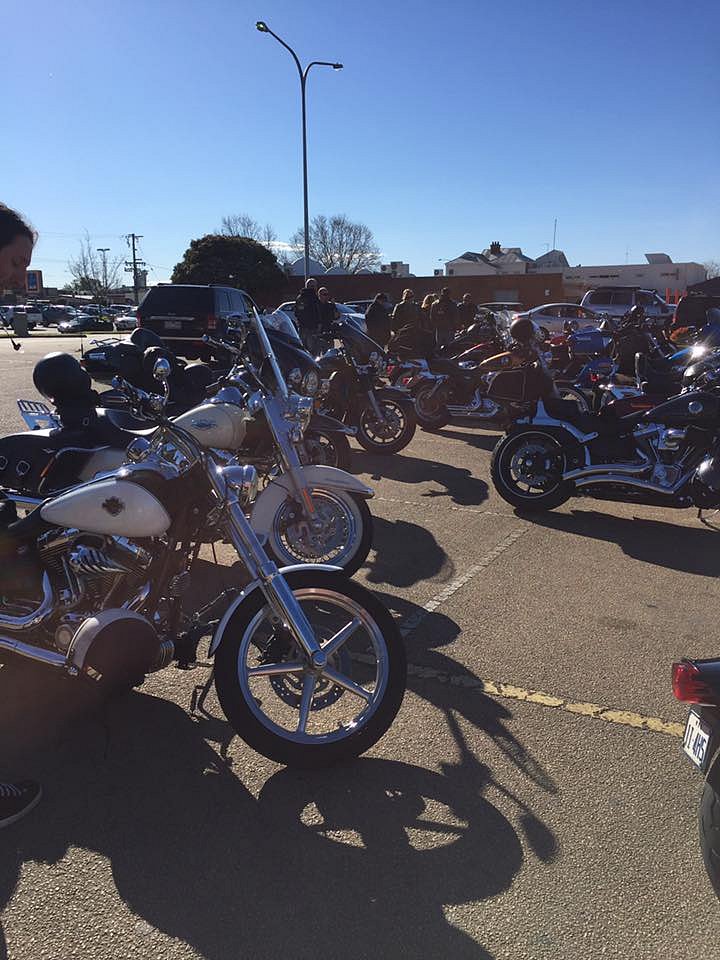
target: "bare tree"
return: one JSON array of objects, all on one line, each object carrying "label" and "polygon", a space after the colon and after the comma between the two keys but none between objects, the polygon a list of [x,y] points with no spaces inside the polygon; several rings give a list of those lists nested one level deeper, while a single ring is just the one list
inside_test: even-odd
[{"label": "bare tree", "polygon": [[[356,273],[363,269],[375,269],[380,263],[380,252],[371,230],[365,224],[352,222],[345,214],[329,216],[321,215],[314,217],[310,224],[309,248],[311,257],[323,264],[324,268],[340,267],[350,273]],[[304,248],[304,231],[301,227],[293,235],[290,242],[300,254]]]},{"label": "bare tree", "polygon": [[223,216],[220,231],[221,235],[233,237],[243,237],[254,240],[271,249],[277,240],[277,234],[271,225],[266,223],[263,227],[248,213]]},{"label": "bare tree", "polygon": [[86,232],[85,238],[81,241],[78,257],[68,260],[68,270],[72,278],[72,286],[77,292],[86,293],[99,300],[108,301],[111,291],[120,285],[121,270],[123,263],[123,257],[104,257],[93,245],[90,235]]},{"label": "bare tree", "polygon": [[707,279],[715,278],[720,276],[720,262],[716,260],[709,260],[702,263],[706,271],[706,275]]}]

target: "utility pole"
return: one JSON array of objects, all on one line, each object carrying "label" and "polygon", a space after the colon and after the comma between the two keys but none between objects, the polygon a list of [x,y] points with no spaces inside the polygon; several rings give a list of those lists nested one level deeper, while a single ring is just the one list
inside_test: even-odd
[{"label": "utility pole", "polygon": [[111,248],[97,248],[97,252],[101,253],[103,270],[103,290],[106,301],[106,306],[109,306],[110,297],[109,296],[107,274],[107,254]]},{"label": "utility pole", "polygon": [[132,252],[132,259],[125,262],[125,272],[133,274],[134,301],[136,306],[138,303],[138,268],[146,265],[144,261],[137,259],[136,246],[137,241],[143,238],[142,235],[137,235],[132,233],[126,236],[126,240]]},{"label": "utility pole", "polygon": [[557,225],[557,219],[556,217],[554,221],[553,242],[553,250],[557,249],[556,248]]}]

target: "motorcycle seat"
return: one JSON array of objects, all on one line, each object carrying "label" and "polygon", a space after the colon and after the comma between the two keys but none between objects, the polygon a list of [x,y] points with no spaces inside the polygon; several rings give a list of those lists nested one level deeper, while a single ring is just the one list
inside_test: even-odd
[{"label": "motorcycle seat", "polygon": [[457,360],[445,358],[434,358],[429,365],[432,373],[449,375],[471,380],[475,378],[475,374],[473,370],[468,370],[459,366]]},{"label": "motorcycle seat", "polygon": [[549,415],[557,419],[569,423],[584,433],[597,433],[602,436],[616,436],[631,433],[636,423],[645,415],[645,411],[641,410],[623,417],[616,416],[611,408],[604,408],[604,412],[599,414],[580,412],[575,401],[555,398],[546,398],[544,402],[545,408]]}]

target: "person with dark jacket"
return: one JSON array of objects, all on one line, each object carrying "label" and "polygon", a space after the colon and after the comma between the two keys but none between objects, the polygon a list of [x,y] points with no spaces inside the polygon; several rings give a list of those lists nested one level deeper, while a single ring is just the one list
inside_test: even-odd
[{"label": "person with dark jacket", "polygon": [[475,323],[475,318],[478,312],[478,307],[473,301],[470,293],[464,294],[461,302],[458,306],[458,329],[464,329]]},{"label": "person with dark jacket", "polygon": [[391,326],[394,334],[406,327],[419,326],[420,314],[420,309],[418,304],[414,299],[414,292],[408,288],[403,291],[402,300],[395,307],[392,313],[391,322]]},{"label": "person with dark jacket", "polygon": [[443,288],[440,297],[433,305],[431,309],[431,322],[435,332],[437,343],[444,344],[451,340],[458,325],[458,313],[456,304],[450,297],[449,288]]},{"label": "person with dark jacket", "polygon": [[365,318],[367,326],[367,332],[369,337],[385,348],[390,338],[391,328],[389,314],[387,308],[387,295],[384,293],[378,293],[366,311]]},{"label": "person with dark jacket", "polygon": [[[26,271],[30,263],[36,238],[36,234],[17,212],[0,203],[0,289],[24,290],[26,282]],[[40,800],[42,792],[40,784],[29,780],[21,780],[14,782],[0,782],[0,828],[12,824],[31,810]]]},{"label": "person with dark jacket", "polygon": [[323,334],[329,333],[333,323],[341,316],[335,303],[330,297],[329,291],[325,286],[318,290],[320,325],[320,329]]},{"label": "person with dark jacket", "polygon": [[317,292],[317,281],[313,278],[309,278],[295,301],[295,315],[301,339],[308,350],[314,355],[317,351],[319,330],[321,323],[320,303]]}]

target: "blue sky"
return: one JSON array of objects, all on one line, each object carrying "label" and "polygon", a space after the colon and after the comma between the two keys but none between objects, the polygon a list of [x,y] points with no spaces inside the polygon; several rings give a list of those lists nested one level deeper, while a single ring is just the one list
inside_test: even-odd
[{"label": "blue sky", "polygon": [[43,269],[46,283],[65,282],[65,265],[86,229],[96,244],[124,256],[123,233],[143,234],[142,254],[151,266],[151,279],[166,279],[191,239],[216,229],[226,213],[248,212],[286,239],[302,221],[299,85],[291,56],[272,38],[255,31],[255,20],[264,19],[306,59],[340,60],[344,71],[315,68],[308,83],[310,214],[344,212],[372,227],[384,258],[408,260],[414,273],[424,274],[467,249],[480,250],[496,239],[537,257],[552,240],[553,218],[558,218],[558,244],[575,264],[639,261],[646,252],[665,251],[678,260],[720,260],[720,54],[720,3],[704,2],[526,1],[493,5],[478,0],[337,2],[293,0],[123,0],[40,0],[29,8],[7,3],[0,14],[3,40],[3,145],[0,151],[0,199],[23,210],[41,233],[35,264]]}]

